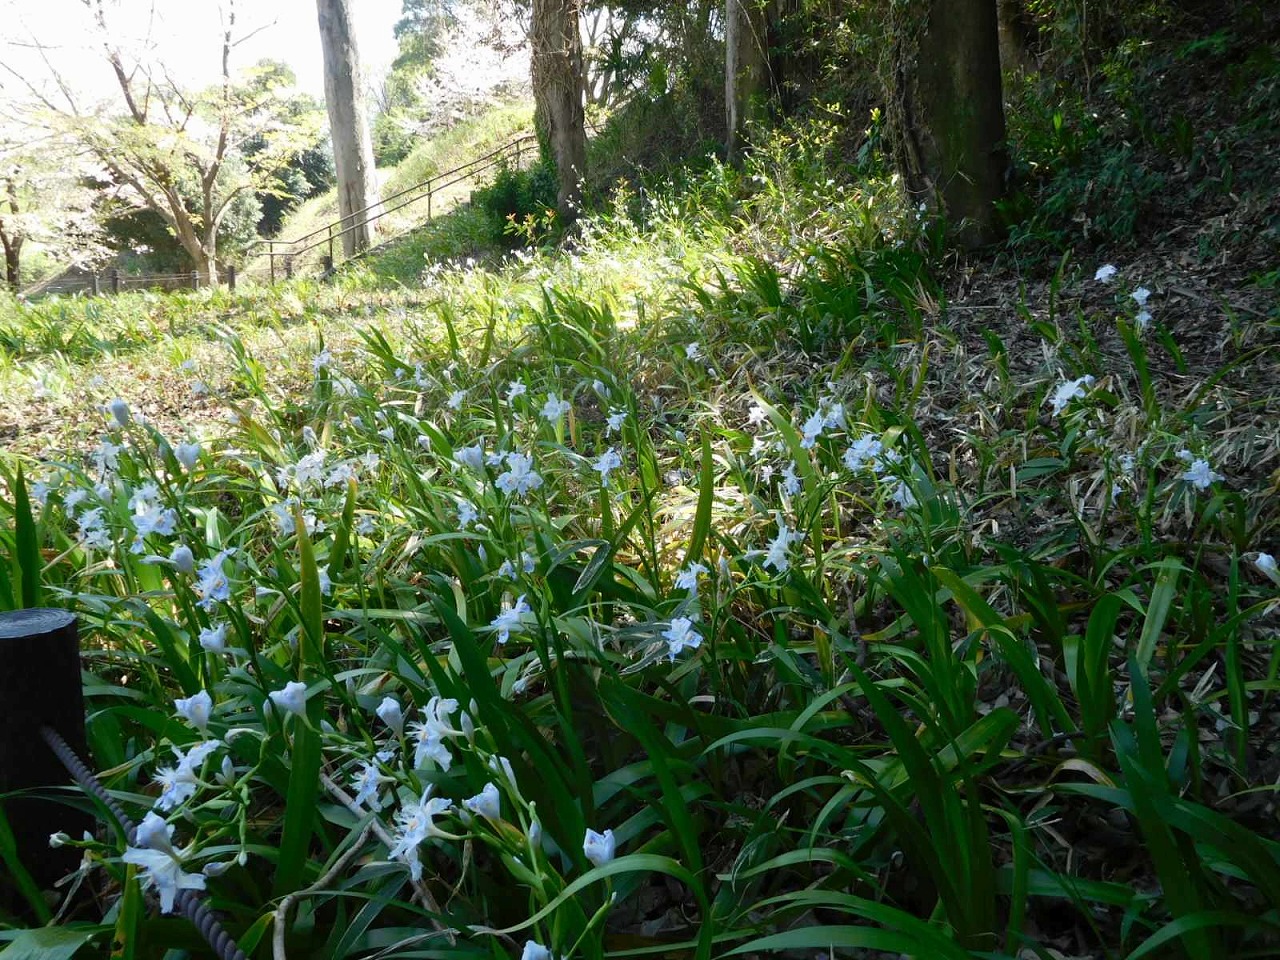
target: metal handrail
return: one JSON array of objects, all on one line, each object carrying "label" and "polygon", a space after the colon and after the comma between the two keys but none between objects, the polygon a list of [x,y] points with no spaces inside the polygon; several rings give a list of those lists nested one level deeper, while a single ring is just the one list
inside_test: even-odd
[{"label": "metal handrail", "polygon": [[[287,277],[291,272],[293,259],[326,244],[330,247],[328,259],[328,269],[335,265],[333,242],[348,231],[370,223],[424,199],[428,202],[428,220],[431,216],[430,202],[434,193],[500,165],[513,153],[518,164],[525,145],[536,141],[534,134],[524,134],[486,154],[432,176],[292,240],[264,239],[252,245],[246,253],[245,262],[263,255],[261,248],[265,247],[265,255],[270,259],[272,280],[275,280],[275,261],[277,257],[284,257]],[[400,203],[393,203],[411,194],[416,194]]]}]

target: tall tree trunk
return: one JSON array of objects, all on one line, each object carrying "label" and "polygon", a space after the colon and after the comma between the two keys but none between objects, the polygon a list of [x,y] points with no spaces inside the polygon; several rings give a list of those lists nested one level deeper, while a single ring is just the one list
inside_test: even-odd
[{"label": "tall tree trunk", "polygon": [[765,92],[768,76],[768,16],[763,0],[725,0],[725,29],[726,45],[725,68],[726,144],[729,156],[735,155],[740,148],[745,127],[751,120],[759,118],[761,95]]},{"label": "tall tree trunk", "polygon": [[351,13],[355,0],[316,0],[323,49],[325,94],[334,152],[339,212],[349,227],[343,231],[343,251],[348,257],[367,248],[371,240],[368,224],[360,222],[368,215],[363,212],[377,202],[377,188],[371,139],[363,102],[363,85]]},{"label": "tall tree trunk", "polygon": [[1037,39],[1038,29],[1035,21],[1026,7],[1024,0],[998,0],[998,17],[999,45],[1002,68],[1007,74],[1032,73],[1037,69],[1036,57],[1033,52]]},{"label": "tall tree trunk", "polygon": [[577,216],[586,161],[586,144],[583,101],[584,95],[583,62],[579,23],[580,0],[533,0],[531,32],[532,50],[531,74],[536,106],[535,123],[544,151],[549,150],[556,167],[558,183],[558,213],[563,224],[572,223]]},{"label": "tall tree trunk", "polygon": [[993,240],[999,232],[995,204],[1003,195],[1007,163],[1004,148],[1005,131],[1000,68],[996,0],[913,0],[894,7],[892,27],[894,43],[888,112],[896,163],[911,198],[947,216],[962,246],[975,247]]}]

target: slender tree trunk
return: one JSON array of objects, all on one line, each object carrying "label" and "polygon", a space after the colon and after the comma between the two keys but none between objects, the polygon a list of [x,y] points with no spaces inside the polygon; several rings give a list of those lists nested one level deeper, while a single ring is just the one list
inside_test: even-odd
[{"label": "slender tree trunk", "polygon": [[760,99],[766,88],[768,77],[768,15],[762,0],[725,0],[725,27],[726,45],[725,68],[726,145],[729,156],[734,156],[740,148],[745,127],[752,120],[757,119],[760,112]]},{"label": "slender tree trunk", "polygon": [[996,0],[910,0],[894,7],[892,26],[894,45],[888,111],[897,167],[912,198],[947,216],[961,246],[975,247],[993,240],[999,231],[995,203],[1003,196],[1007,164],[1004,148],[1005,131],[1000,68]]},{"label": "slender tree trunk", "polygon": [[[6,225],[3,215],[0,215],[0,242],[3,246],[5,263],[5,281],[14,293],[18,293],[20,280],[20,256],[25,237],[21,227],[15,223]],[[19,217],[21,212],[18,200],[17,187],[13,179],[6,182],[5,192],[10,213],[15,217]]]},{"label": "slender tree trunk", "polygon": [[218,257],[218,228],[220,224],[217,220],[213,220],[205,229],[204,240],[202,246],[203,259],[197,266],[201,286],[216,286],[220,278],[220,267]]},{"label": "slender tree trunk", "polygon": [[558,182],[558,213],[563,224],[570,224],[577,216],[586,161],[586,143],[583,106],[584,90],[582,47],[579,30],[580,0],[533,0],[531,33],[532,49],[531,73],[536,106],[535,123],[544,151],[549,150],[556,167]]},{"label": "slender tree trunk", "polygon": [[369,215],[365,211],[377,202],[377,189],[371,139],[363,101],[364,91],[351,13],[355,0],[317,0],[317,4],[324,59],[325,94],[334,152],[340,216],[348,223],[342,234],[344,254],[348,257],[367,248],[371,239],[370,227],[362,221]]},{"label": "slender tree trunk", "polygon": [[5,237],[3,242],[5,265],[5,279],[6,283],[14,293],[18,292],[20,284],[20,254],[22,243],[21,238],[11,240]]}]

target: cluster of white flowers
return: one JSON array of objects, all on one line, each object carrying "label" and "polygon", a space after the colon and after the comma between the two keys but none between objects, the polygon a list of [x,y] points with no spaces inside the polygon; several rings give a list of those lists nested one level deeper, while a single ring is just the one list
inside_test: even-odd
[{"label": "cluster of white flowers", "polygon": [[414,769],[422,769],[428,760],[432,761],[442,770],[447,772],[451,767],[453,758],[445,742],[449,738],[463,735],[463,731],[450,725],[450,717],[459,710],[458,700],[433,696],[422,710],[423,719],[410,725],[410,741],[414,746]]},{"label": "cluster of white flowers", "polygon": [[669,628],[662,635],[667,642],[669,658],[673,662],[678,654],[686,649],[695,649],[699,647],[702,641],[702,636],[693,629],[693,622],[690,618],[682,617],[676,617],[671,620]]},{"label": "cluster of white flowers", "polygon": [[1269,553],[1263,552],[1259,552],[1255,558],[1254,563],[1258,570],[1275,583],[1280,584],[1280,571],[1277,566],[1277,562],[1274,556]]},{"label": "cluster of white flowers", "polygon": [[125,447],[113,443],[105,437],[91,455],[96,472],[101,480],[105,480],[115,473],[119,468],[119,457]]},{"label": "cluster of white flowers", "polygon": [[1138,306],[1138,311],[1135,315],[1134,320],[1135,324],[1140,331],[1145,330],[1152,320],[1152,315],[1147,308],[1147,302],[1150,296],[1150,291],[1146,288],[1141,286],[1132,292],[1131,296]]},{"label": "cluster of white flowers", "polygon": [[223,745],[220,740],[210,739],[198,743],[185,752],[176,746],[172,747],[176,761],[173,766],[158,768],[155,773],[155,780],[161,787],[161,793],[154,805],[156,809],[163,811],[175,809],[193,796],[201,785],[199,774],[205,760]]},{"label": "cluster of white flowers", "polygon": [[[1143,286],[1138,286],[1130,295],[1137,305],[1139,311],[1135,314],[1134,321],[1135,325],[1139,331],[1145,330],[1152,320],[1152,315],[1147,308],[1147,302],[1151,294],[1150,290]],[[1120,271],[1112,264],[1104,264],[1097,269],[1094,276],[1095,281],[1108,284]]]},{"label": "cluster of white flowers", "polygon": [[353,801],[357,807],[366,808],[374,812],[380,811],[383,806],[379,797],[382,784],[391,782],[391,778],[387,777],[380,773],[375,762],[371,761],[364,761],[359,770],[352,778],[352,784],[356,789]]},{"label": "cluster of white flowers", "polygon": [[843,404],[830,400],[826,400],[819,404],[818,409],[803,423],[801,446],[806,449],[810,449],[814,447],[818,438],[827,430],[844,429],[846,425],[846,419]]},{"label": "cluster of white flowers", "polygon": [[499,790],[496,784],[489,782],[484,787],[480,793],[463,801],[463,809],[469,812],[487,819],[492,822],[501,821],[501,802]]},{"label": "cluster of white flowers", "polygon": [[541,410],[542,418],[553,425],[558,425],[571,408],[571,404],[567,401],[559,398],[556,393],[551,392]]},{"label": "cluster of white flowers", "polygon": [[1208,459],[1196,457],[1187,449],[1182,449],[1176,454],[1179,459],[1188,464],[1188,468],[1178,477],[1189,483],[1198,490],[1208,490],[1214,482],[1223,480],[1224,476],[1212,469]]},{"label": "cluster of white flowers", "polygon": [[327,455],[325,449],[318,449],[303,456],[295,463],[280,467],[277,471],[277,483],[282,490],[292,487],[302,491],[325,484],[326,476],[325,470]]},{"label": "cluster of white flowers", "polygon": [[198,642],[202,649],[211,653],[220,654],[226,652],[227,623],[216,623],[200,630],[198,636]]},{"label": "cluster of white flowers", "polygon": [[292,715],[305,718],[306,712],[306,704],[309,697],[307,686],[303,681],[289,681],[281,690],[273,691],[269,694],[270,701],[277,708],[285,711],[286,715]]},{"label": "cluster of white flowers", "polygon": [[533,460],[531,455],[511,452],[505,454],[503,458],[507,469],[495,479],[495,486],[505,494],[523,497],[542,486],[543,481],[541,475],[533,469]]},{"label": "cluster of white flowers", "polygon": [[698,594],[698,577],[707,573],[708,569],[704,564],[695,561],[679,572],[675,580],[675,588],[689,591],[691,598],[696,598]]},{"label": "cluster of white flowers", "polygon": [[464,447],[455,452],[454,459],[460,464],[476,472],[483,472],[486,459],[484,445],[479,443],[472,446]]},{"label": "cluster of white flowers", "polygon": [[804,539],[804,536],[788,526],[780,512],[776,514],[778,531],[765,552],[764,566],[773,568],[776,573],[781,574],[786,572],[790,567],[789,552],[793,544]]},{"label": "cluster of white flowers", "polygon": [[[301,501],[295,497],[290,497],[283,501],[272,505],[269,509],[273,517],[279,532],[284,536],[292,536],[296,531],[296,519],[295,510],[301,508]],[[308,535],[313,535],[324,532],[327,526],[324,522],[319,520],[313,510],[307,508],[301,510],[304,527]]]},{"label": "cluster of white flowers", "polygon": [[193,472],[198,464],[202,450],[200,444],[195,442],[186,442],[178,445],[174,450],[175,457],[187,472]]},{"label": "cluster of white flowers", "polygon": [[609,473],[622,465],[621,457],[614,448],[610,447],[607,451],[598,458],[593,465],[593,469],[597,471],[601,477],[602,486],[609,487]]},{"label": "cluster of white flowers", "polygon": [[858,472],[870,464],[879,462],[884,449],[882,442],[876,437],[870,434],[865,434],[853,439],[843,456],[843,462],[848,469],[854,472]]},{"label": "cluster of white flowers", "polygon": [[465,531],[474,523],[479,519],[479,514],[475,505],[468,500],[462,499],[457,502],[458,524],[459,531]]},{"label": "cluster of white flowers", "polygon": [[213,708],[213,702],[209,692],[202,690],[189,697],[175,700],[174,706],[179,715],[201,734],[207,734],[209,722],[212,716]]},{"label": "cluster of white flowers", "polygon": [[431,797],[431,787],[427,788],[419,801],[403,805],[395,815],[394,842],[389,852],[391,858],[405,863],[409,868],[411,879],[415,882],[421,880],[422,872],[419,850],[422,843],[429,838],[451,836],[435,826],[435,818],[448,813],[452,806],[451,801],[441,797]]},{"label": "cluster of white flowers", "polygon": [[205,876],[185,872],[182,868],[183,856],[171,845],[174,828],[153,812],[148,814],[135,832],[134,841],[127,848],[122,858],[124,863],[141,867],[145,885],[155,888],[160,898],[162,913],[173,913],[178,890],[205,890]]},{"label": "cluster of white flowers", "polygon": [[503,611],[491,621],[490,628],[497,632],[497,643],[504,644],[509,640],[511,632],[522,632],[526,617],[533,612],[527,601],[525,596],[521,595],[513,606]]},{"label": "cluster of white flowers", "polygon": [[794,497],[800,493],[802,489],[802,485],[796,474],[797,466],[795,462],[791,460],[782,472],[782,478],[781,487],[782,491],[785,495]]},{"label": "cluster of white flowers", "polygon": [[1083,398],[1087,392],[1087,388],[1093,385],[1095,378],[1090,374],[1085,376],[1059,384],[1047,400],[1051,407],[1051,411],[1054,416],[1061,414],[1073,399]]},{"label": "cluster of white flowers", "polygon": [[199,604],[205,611],[212,611],[217,604],[229,601],[231,594],[231,584],[223,568],[226,560],[236,552],[235,548],[228,548],[219,552],[200,565],[193,588],[199,599]]},{"label": "cluster of white flowers", "polygon": [[86,548],[102,550],[109,550],[112,545],[110,533],[106,525],[103,506],[84,510],[77,519],[78,531],[78,540]]}]

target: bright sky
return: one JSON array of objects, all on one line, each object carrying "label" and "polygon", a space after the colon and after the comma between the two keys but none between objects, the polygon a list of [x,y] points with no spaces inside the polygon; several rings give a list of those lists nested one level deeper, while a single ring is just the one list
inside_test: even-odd
[{"label": "bright sky", "polygon": [[[85,0],[0,0],[0,97],[22,97],[24,85],[11,71],[47,90],[51,76],[32,40],[45,47],[49,60],[73,88],[90,96],[110,79],[102,63],[101,50]],[[106,0],[109,25],[123,48],[140,59],[164,64],[177,81],[199,87],[217,80],[220,68],[221,15],[230,0]],[[236,10],[235,36],[244,40],[232,53],[233,70],[266,58],[283,60],[295,70],[300,88],[323,97],[322,60],[315,0],[238,0]],[[401,0],[351,0],[361,58],[367,81],[379,78],[397,53],[392,29],[401,12]]]}]

